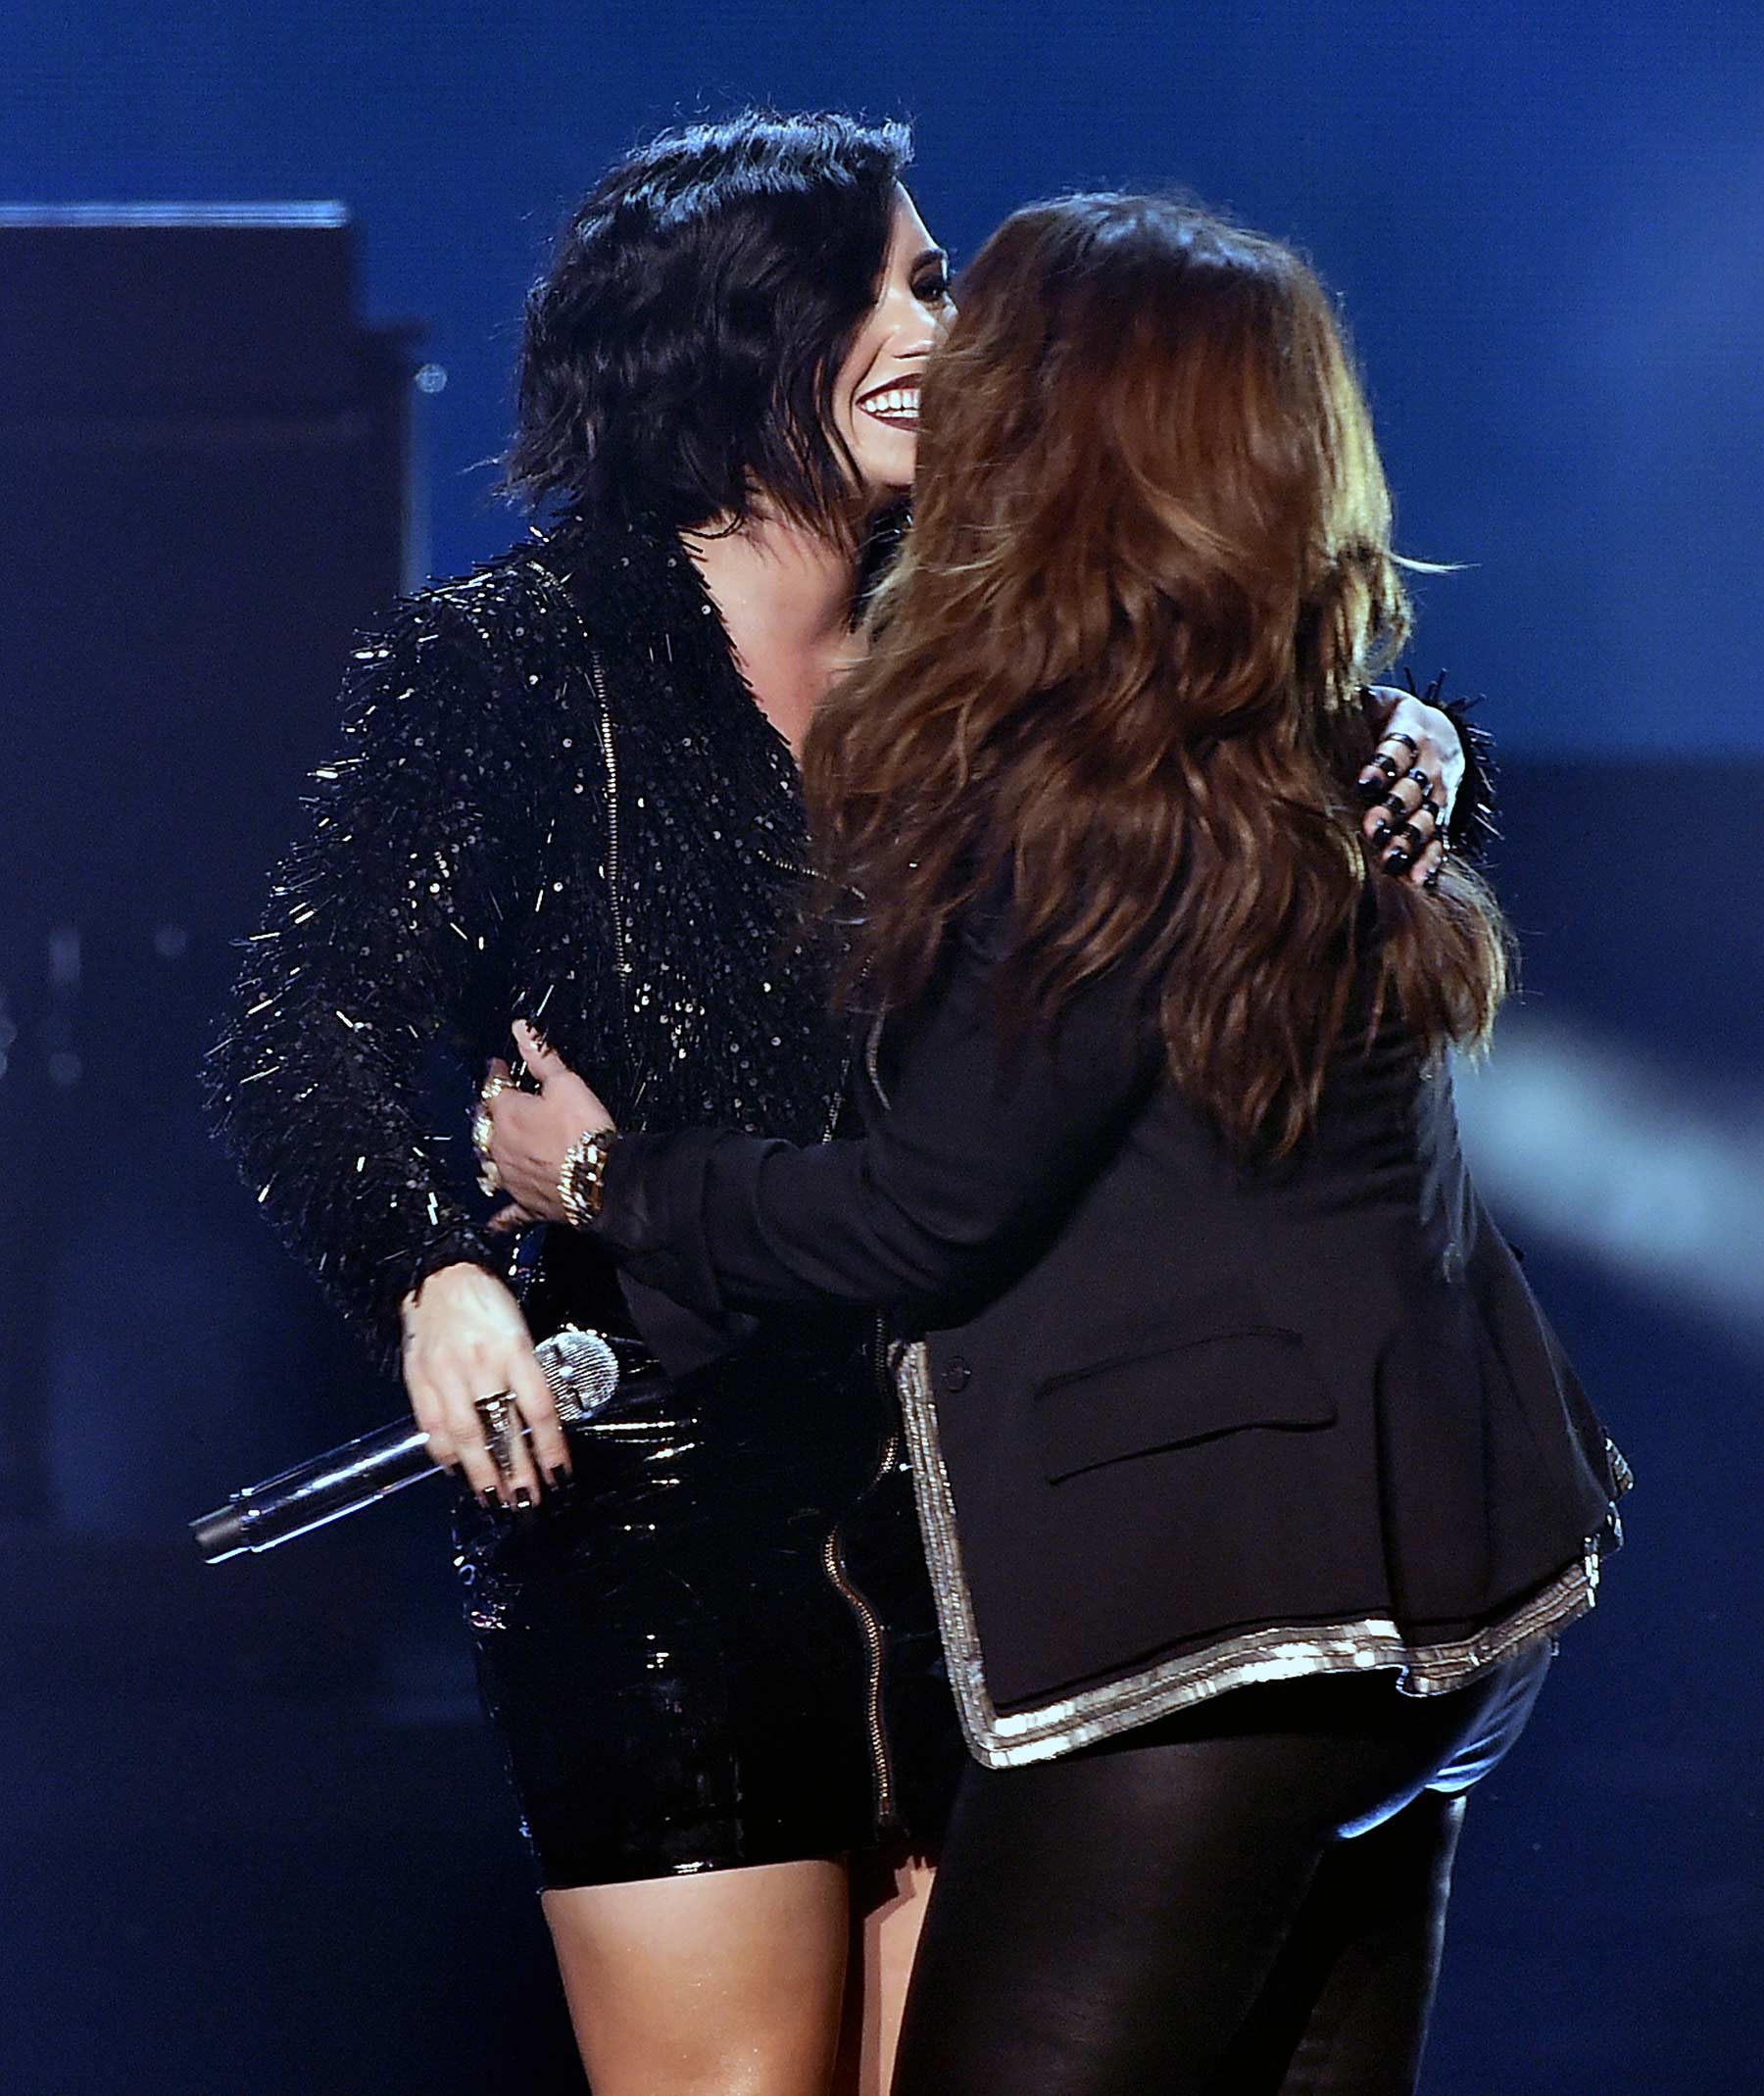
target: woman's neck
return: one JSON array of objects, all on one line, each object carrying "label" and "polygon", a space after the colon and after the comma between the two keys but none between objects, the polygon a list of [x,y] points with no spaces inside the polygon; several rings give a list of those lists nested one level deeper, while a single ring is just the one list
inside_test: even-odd
[{"label": "woman's neck", "polygon": [[799,757],[813,714],[838,674],[858,659],[862,647],[850,628],[857,574],[855,552],[805,526],[770,516],[752,518],[734,531],[680,534],[729,633],[739,664],[760,707]]}]

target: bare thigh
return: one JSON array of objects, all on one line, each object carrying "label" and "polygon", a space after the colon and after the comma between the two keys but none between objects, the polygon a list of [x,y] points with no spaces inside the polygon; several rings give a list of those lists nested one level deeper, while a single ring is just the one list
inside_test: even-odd
[{"label": "bare thigh", "polygon": [[850,1930],[850,1897],[845,1866],[832,1861],[807,1861],[548,1892],[543,1898],[578,2045],[595,2096],[826,2096],[839,2037]]},{"label": "bare thigh", "polygon": [[848,1984],[844,2031],[831,2096],[888,2096],[908,1982],[934,1876],[934,1867],[919,1858],[903,1861],[855,1860],[852,1872],[853,1954]]}]

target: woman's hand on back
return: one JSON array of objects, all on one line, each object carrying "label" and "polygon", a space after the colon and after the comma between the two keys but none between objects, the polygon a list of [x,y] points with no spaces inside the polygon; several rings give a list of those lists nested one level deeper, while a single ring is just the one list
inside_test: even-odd
[{"label": "woman's hand on back", "polygon": [[514,1088],[507,1064],[494,1060],[480,1108],[488,1125],[485,1151],[494,1169],[494,1182],[509,1197],[509,1203],[492,1218],[488,1228],[503,1232],[536,1222],[567,1222],[559,1184],[565,1155],[584,1134],[612,1128],[612,1117],[590,1086],[541,1041],[525,1021],[515,1021],[513,1032],[529,1076],[537,1082],[537,1092]]},{"label": "woman's hand on back", "polygon": [[1384,715],[1378,752],[1359,778],[1368,794],[1382,788],[1363,820],[1362,830],[1386,871],[1421,887],[1431,883],[1446,855],[1444,830],[1465,773],[1463,743],[1449,716],[1411,694],[1389,686],[1372,688],[1373,711]]}]

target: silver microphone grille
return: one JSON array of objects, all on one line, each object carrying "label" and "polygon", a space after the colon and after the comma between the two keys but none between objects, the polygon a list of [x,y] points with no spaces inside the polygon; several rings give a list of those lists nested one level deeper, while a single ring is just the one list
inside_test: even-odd
[{"label": "silver microphone grille", "polygon": [[537,1345],[536,1352],[556,1401],[561,1419],[567,1424],[581,1424],[594,1417],[612,1398],[620,1377],[619,1363],[612,1346],[599,1333],[566,1326]]}]

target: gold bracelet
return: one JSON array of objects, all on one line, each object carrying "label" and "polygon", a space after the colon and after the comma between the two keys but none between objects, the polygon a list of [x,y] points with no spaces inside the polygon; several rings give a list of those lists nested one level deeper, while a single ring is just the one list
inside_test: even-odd
[{"label": "gold bracelet", "polygon": [[610,1147],[617,1132],[610,1127],[584,1132],[564,1155],[558,1185],[560,1202],[570,1226],[578,1230],[588,1230],[600,1214],[604,1193],[604,1175]]}]

